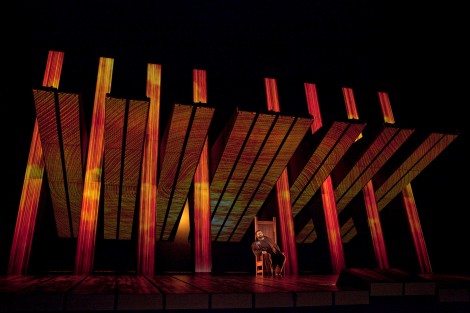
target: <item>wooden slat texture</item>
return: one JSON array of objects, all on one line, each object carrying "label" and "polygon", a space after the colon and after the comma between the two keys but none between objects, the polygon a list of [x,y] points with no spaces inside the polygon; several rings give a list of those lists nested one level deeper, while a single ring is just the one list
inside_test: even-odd
[{"label": "wooden slat texture", "polygon": [[20,293],[25,290],[32,286],[46,282],[52,278],[47,276],[43,277],[32,276],[26,275],[28,276],[16,276],[12,277],[0,278],[0,312],[8,312],[13,304],[12,299],[16,297],[16,294]]},{"label": "wooden slat texture", "polygon": [[198,287],[184,282],[176,278],[168,276],[155,276],[152,280],[156,287],[165,294],[165,309],[209,309],[209,298],[210,294]]},{"label": "wooden slat texture", "polygon": [[163,304],[164,300],[163,295],[145,276],[134,276],[129,275],[125,276],[117,276],[117,310],[159,310],[163,309]]},{"label": "wooden slat texture", "polygon": [[160,178],[158,185],[157,219],[156,223],[157,231],[157,240],[167,241],[172,239],[171,237],[175,229],[178,225],[180,214],[182,213],[199,160],[213,115],[214,109],[209,107],[175,104],[173,110],[171,121],[166,131],[166,135],[163,141],[161,149],[163,153],[162,158]]},{"label": "wooden slat texture", "polygon": [[460,309],[469,308],[470,277],[464,276],[428,274],[417,275],[408,273],[398,269],[359,269],[344,269],[340,275],[294,275],[281,277],[259,276],[247,274],[213,274],[207,273],[197,274],[159,275],[148,277],[141,275],[58,275],[0,277],[0,312],[24,311],[64,311],[87,312],[122,311],[131,312],[196,309],[202,310],[225,309],[249,312],[254,309],[283,308],[326,308],[336,311],[335,307],[346,307],[351,310],[362,309],[373,303],[373,309],[388,310],[389,300],[381,304],[381,299],[393,299],[394,303],[406,303],[410,297],[424,299],[442,307],[446,304],[450,303]]},{"label": "wooden slat texture", "polygon": [[235,242],[241,241],[256,215],[264,203],[279,177],[310,127],[312,119],[271,114],[237,111],[232,123],[228,123],[224,131],[213,147],[218,151],[211,151],[213,155],[220,155],[211,184],[211,205],[212,215],[211,226],[212,240],[224,242],[228,241]]},{"label": "wooden slat texture", "polygon": [[176,278],[189,284],[197,286],[207,292],[211,294],[211,308],[214,309],[248,308],[252,308],[252,293],[243,288],[236,282],[226,279],[225,276],[197,275],[178,275]]},{"label": "wooden slat texture", "polygon": [[102,310],[115,310],[116,278],[114,275],[107,275],[105,276],[89,276],[82,281],[82,283],[75,287],[67,297],[66,310],[69,311],[79,311]]},{"label": "wooden slat texture", "polygon": [[66,294],[87,277],[83,275],[66,276],[60,275],[58,276],[50,276],[48,280],[38,282],[16,293],[11,299],[10,309],[16,311],[33,311],[37,310],[46,311],[62,311],[65,305]]}]

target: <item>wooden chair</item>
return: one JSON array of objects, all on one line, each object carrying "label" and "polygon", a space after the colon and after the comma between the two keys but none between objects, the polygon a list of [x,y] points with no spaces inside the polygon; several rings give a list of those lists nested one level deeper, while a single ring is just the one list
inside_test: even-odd
[{"label": "wooden chair", "polygon": [[[272,220],[262,221],[255,216],[254,220],[255,236],[257,231],[260,230],[267,236],[273,239],[277,244],[276,220],[274,216]],[[273,275],[273,270],[272,266],[271,257],[269,254],[261,254],[259,257],[255,256],[256,272],[256,276]]]}]

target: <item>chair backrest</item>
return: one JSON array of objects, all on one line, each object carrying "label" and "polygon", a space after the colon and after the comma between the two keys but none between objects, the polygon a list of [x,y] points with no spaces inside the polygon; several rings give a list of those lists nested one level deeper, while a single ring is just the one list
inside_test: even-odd
[{"label": "chair backrest", "polygon": [[257,231],[260,230],[264,233],[264,235],[269,237],[275,241],[277,243],[276,219],[276,217],[273,217],[272,220],[265,220],[261,221],[255,216],[254,222],[255,230],[255,237]]}]

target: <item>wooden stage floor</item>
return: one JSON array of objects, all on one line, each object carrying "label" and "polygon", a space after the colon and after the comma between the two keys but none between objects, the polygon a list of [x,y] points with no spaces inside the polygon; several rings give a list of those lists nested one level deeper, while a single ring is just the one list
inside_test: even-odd
[{"label": "wooden stage floor", "polygon": [[169,310],[175,312],[182,310],[224,312],[384,312],[470,312],[470,277],[455,275],[413,275],[397,270],[348,269],[337,275],[304,275],[277,277],[257,277],[253,274],[170,274],[148,277],[130,274],[98,273],[91,275],[79,275],[55,274],[35,276],[29,275],[0,277],[0,312],[55,312],[60,311],[93,312],[119,311],[124,312],[162,311]]}]

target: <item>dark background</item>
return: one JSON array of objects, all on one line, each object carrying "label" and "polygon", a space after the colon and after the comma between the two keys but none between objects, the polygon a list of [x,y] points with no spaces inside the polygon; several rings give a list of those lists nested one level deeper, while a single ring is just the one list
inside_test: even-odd
[{"label": "dark background", "polygon": [[[463,4],[397,1],[95,1],[39,1],[18,4],[15,24],[4,25],[4,67],[8,70],[4,77],[3,131],[5,135],[3,204],[0,210],[0,274],[6,269],[34,123],[34,105],[30,88],[41,86],[48,50],[65,51],[60,90],[83,93],[86,117],[91,117],[98,61],[99,57],[114,57],[112,93],[137,98],[145,98],[146,63],[162,63],[162,116],[173,102],[190,103],[192,94],[192,68],[207,69],[209,103],[222,110],[238,106],[257,110],[266,108],[262,78],[271,77],[278,79],[281,112],[299,114],[306,113],[302,82],[317,83],[323,117],[346,118],[346,111],[342,102],[341,87],[352,87],[355,93],[359,116],[366,120],[381,120],[376,92],[388,91],[396,122],[400,125],[428,129],[460,132],[459,137],[411,182],[434,272],[469,274],[467,202],[468,182],[468,163],[466,153],[468,145],[467,109],[468,105],[468,50],[466,42],[468,25]],[[393,219],[395,212],[387,212],[387,218]]]}]

